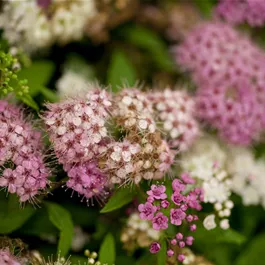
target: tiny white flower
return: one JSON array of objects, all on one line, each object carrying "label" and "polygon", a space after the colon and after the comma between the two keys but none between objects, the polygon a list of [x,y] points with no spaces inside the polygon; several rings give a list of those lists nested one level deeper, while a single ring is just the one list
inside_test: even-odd
[{"label": "tiny white flower", "polygon": [[208,215],[204,220],[203,223],[204,227],[208,230],[212,230],[212,229],[216,228],[215,217],[215,215],[214,214],[210,214],[212,215]]},{"label": "tiny white flower", "polygon": [[223,230],[226,230],[230,228],[229,221],[228,219],[223,219],[222,221],[221,219],[220,226]]}]

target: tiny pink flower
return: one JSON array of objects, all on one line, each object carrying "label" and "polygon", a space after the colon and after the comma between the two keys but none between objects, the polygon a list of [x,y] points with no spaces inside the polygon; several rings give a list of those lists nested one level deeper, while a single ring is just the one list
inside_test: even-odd
[{"label": "tiny pink flower", "polygon": [[194,184],[195,183],[195,179],[194,179],[190,176],[191,175],[187,173],[183,173],[182,175],[181,173],[181,178],[185,184]]},{"label": "tiny pink flower", "polygon": [[172,245],[176,245],[177,244],[177,240],[176,239],[172,239],[171,242]]},{"label": "tiny pink flower", "polygon": [[154,254],[158,252],[159,252],[159,251],[161,247],[159,243],[157,242],[153,242],[150,247],[150,253]]},{"label": "tiny pink flower", "polygon": [[154,217],[154,213],[155,213],[157,209],[155,205],[154,207],[150,202],[146,202],[145,204],[140,204],[138,207],[139,212],[140,210],[140,218],[144,220],[152,220]]},{"label": "tiny pink flower", "polygon": [[179,262],[183,262],[185,260],[185,256],[183,254],[179,254],[181,255],[178,255],[178,260]]},{"label": "tiny pink flower", "polygon": [[147,193],[148,195],[153,197],[158,200],[162,199],[163,200],[167,198],[167,195],[165,194],[166,188],[164,185],[154,185],[154,183],[151,187],[151,190],[147,191]]},{"label": "tiny pink flower", "polygon": [[168,249],[167,251],[167,255],[168,257],[172,257],[174,255],[174,251],[172,249]]},{"label": "tiny pink flower", "polygon": [[179,179],[174,179],[172,183],[172,187],[175,192],[179,192],[184,191],[185,187],[186,186],[182,183],[181,182]]},{"label": "tiny pink flower", "polygon": [[191,236],[187,236],[185,242],[186,240],[186,244],[189,246],[191,246],[193,243],[194,238]]},{"label": "tiny pink flower", "polygon": [[196,232],[197,226],[194,224],[192,224],[190,227],[190,231],[194,232],[195,230]]},{"label": "tiny pink flower", "polygon": [[178,192],[174,192],[171,197],[171,199],[174,203],[175,204],[179,206],[181,203],[181,202],[185,200],[185,197],[181,194]]},{"label": "tiny pink flower", "polygon": [[188,215],[186,218],[186,219],[188,222],[192,222],[194,218],[192,215]]},{"label": "tiny pink flower", "polygon": [[183,234],[181,233],[177,233],[176,236],[177,241],[178,240],[182,240],[183,238]]},{"label": "tiny pink flower", "polygon": [[178,244],[180,248],[184,248],[185,246],[185,242],[184,241],[180,241]]},{"label": "tiny pink flower", "polygon": [[177,226],[180,226],[181,225],[183,220],[185,219],[186,215],[187,214],[180,209],[171,209],[170,214],[171,223]]},{"label": "tiny pink flower", "polygon": [[160,205],[161,205],[161,207],[165,209],[168,208],[169,204],[170,203],[166,200],[163,200]]},{"label": "tiny pink flower", "polygon": [[167,217],[160,212],[152,219],[153,227],[153,229],[158,230],[164,230],[168,228],[168,217]]}]

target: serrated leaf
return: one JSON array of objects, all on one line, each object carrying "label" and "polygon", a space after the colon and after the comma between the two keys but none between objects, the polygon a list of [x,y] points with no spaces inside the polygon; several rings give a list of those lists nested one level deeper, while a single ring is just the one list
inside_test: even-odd
[{"label": "serrated leaf", "polygon": [[116,92],[125,84],[129,86],[133,86],[135,84],[137,76],[136,70],[125,53],[121,51],[115,50],[111,58],[111,62],[109,67],[108,70],[107,79],[107,83],[111,85],[114,92]]},{"label": "serrated leaf", "polygon": [[265,240],[265,234],[263,233],[254,238],[246,247],[245,249],[241,251],[239,256],[238,256],[234,265],[248,265],[252,264],[259,265],[265,265],[265,254],[264,250]]},{"label": "serrated leaf", "polygon": [[129,27],[125,27],[122,32],[123,37],[125,38],[134,45],[148,52],[151,57],[158,67],[166,71],[172,71],[173,69],[173,65],[174,65],[170,55],[169,54],[168,48],[166,44],[160,37],[157,33],[147,28],[142,27],[138,26],[131,26]]},{"label": "serrated leaf", "polygon": [[68,252],[71,246],[73,236],[73,232],[74,226],[71,217],[70,213],[65,209],[59,205],[54,203],[46,203],[50,221],[60,230],[60,235],[57,253],[58,254],[62,255],[60,256],[65,256]]},{"label": "serrated leaf", "polygon": [[166,254],[167,250],[167,247],[166,242],[164,239],[161,244],[161,248],[157,255],[157,265],[164,265],[166,264],[167,252]]},{"label": "serrated leaf", "polygon": [[112,265],[115,264],[115,255],[116,257],[115,250],[115,242],[113,237],[112,234],[108,233],[104,239],[99,251],[99,261],[104,264]]},{"label": "serrated leaf", "polygon": [[29,91],[30,95],[34,97],[34,96],[38,94],[43,86],[47,84],[51,77],[55,68],[53,63],[50,61],[42,60],[38,60],[40,61],[33,61],[33,62],[28,68],[24,68],[18,73],[18,77],[21,79],[27,79],[28,81]]},{"label": "serrated leaf", "polygon": [[107,213],[118,209],[132,201],[135,196],[136,192],[136,191],[131,189],[131,187],[123,187],[125,188],[120,188],[111,196],[109,200],[104,207],[100,212],[103,213]]},{"label": "serrated leaf", "polygon": [[0,234],[8,234],[20,228],[34,213],[34,208],[29,205],[23,208],[19,205],[18,198],[14,195],[10,195],[8,201],[6,209],[2,209],[4,210],[0,212]]}]

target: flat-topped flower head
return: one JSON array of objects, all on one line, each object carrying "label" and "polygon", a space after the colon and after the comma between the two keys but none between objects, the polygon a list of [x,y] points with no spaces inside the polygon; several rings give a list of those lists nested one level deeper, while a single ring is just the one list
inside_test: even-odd
[{"label": "flat-topped flower head", "polygon": [[185,91],[179,90],[175,91],[167,88],[163,92],[159,91],[153,91],[147,94],[148,99],[152,102],[155,114],[158,120],[161,125],[161,128],[166,134],[170,147],[175,148],[181,151],[185,151],[192,144],[199,134],[199,127],[197,122],[196,122],[194,113],[195,109],[195,102]]},{"label": "flat-topped flower head", "polygon": [[48,183],[49,170],[45,165],[42,153],[42,145],[40,132],[34,129],[31,124],[25,121],[22,111],[17,107],[12,105],[5,101],[1,100],[0,103],[0,165],[2,172],[0,179],[0,186],[7,188],[7,191],[11,193],[16,193],[19,197],[21,202],[31,200],[38,194],[40,190],[44,190]]}]

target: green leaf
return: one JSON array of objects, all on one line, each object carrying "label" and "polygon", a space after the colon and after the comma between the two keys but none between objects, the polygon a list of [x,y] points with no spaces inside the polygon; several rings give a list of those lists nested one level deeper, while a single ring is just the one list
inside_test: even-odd
[{"label": "green leaf", "polygon": [[1,208],[0,217],[0,234],[7,234],[12,232],[20,228],[34,213],[34,208],[29,205],[23,208],[19,205],[18,198],[14,195],[10,195],[8,201],[7,208],[2,210]]},{"label": "green leaf", "polygon": [[100,212],[103,213],[107,213],[118,209],[132,201],[136,194],[136,192],[134,189],[133,191],[131,187],[126,187],[122,188],[119,188],[111,197],[104,207]]},{"label": "green leaf", "polygon": [[200,11],[204,16],[208,18],[211,17],[212,11],[214,5],[214,1],[212,0],[195,0],[194,2]]},{"label": "green leaf", "polygon": [[125,53],[121,51],[115,50],[112,56],[111,61],[107,75],[107,83],[111,85],[114,92],[118,91],[120,86],[121,87],[125,84],[129,86],[133,86],[135,84],[137,75],[136,70]]},{"label": "green leaf", "polygon": [[147,28],[142,27],[138,26],[129,26],[131,27],[126,27],[122,30],[122,34],[123,38],[125,38],[134,45],[148,52],[157,66],[163,70],[168,71],[172,71],[173,69],[173,65],[174,65],[170,55],[169,56],[168,48],[166,44],[160,37],[157,33]]},{"label": "green leaf", "polygon": [[58,95],[55,93],[56,92],[52,90],[45,87],[42,87],[40,91],[47,100],[51,102],[57,102],[59,99]]},{"label": "green leaf", "polygon": [[166,242],[164,239],[161,244],[161,248],[157,255],[157,265],[164,265],[166,264],[167,252],[166,254],[167,248]]},{"label": "green leaf", "polygon": [[251,241],[250,242],[245,249],[241,251],[239,256],[238,256],[234,265],[251,265],[249,264],[258,265],[264,265],[265,263],[264,244],[265,246],[265,233],[261,234],[256,237]]},{"label": "green leaf", "polygon": [[74,228],[70,213],[65,209],[59,205],[54,203],[46,203],[50,221],[60,230],[60,237],[58,247],[58,253],[56,253],[62,255],[60,256],[65,256],[68,252],[71,246],[73,235],[73,230]]},{"label": "green leaf", "polygon": [[38,105],[34,100],[29,94],[27,94],[22,97],[20,97],[21,101],[22,101],[28,106],[32,108],[37,111],[39,110],[39,106]]},{"label": "green leaf", "polygon": [[111,233],[107,234],[100,248],[99,253],[99,261],[103,263],[103,264],[107,264],[110,265],[115,264],[115,255],[116,257],[115,250],[115,242],[113,237]]},{"label": "green leaf", "polygon": [[28,80],[29,90],[30,95],[34,97],[35,96],[39,93],[43,86],[47,84],[51,77],[55,68],[54,64],[50,61],[42,60],[38,60],[40,61],[33,61],[33,63],[27,68],[23,68],[18,74],[19,79],[26,79]]}]

